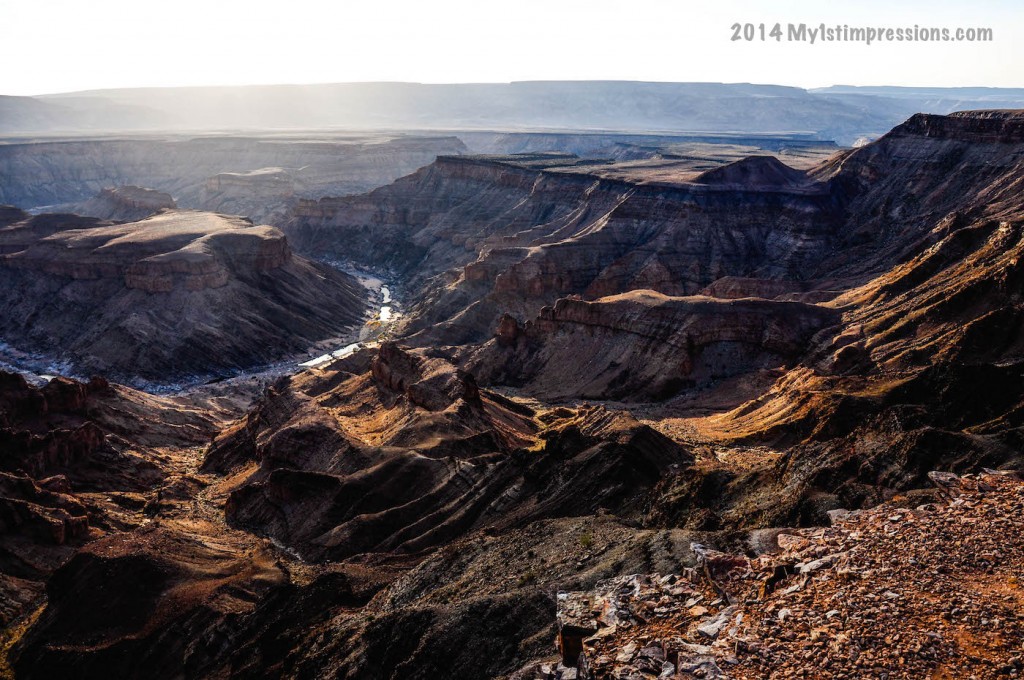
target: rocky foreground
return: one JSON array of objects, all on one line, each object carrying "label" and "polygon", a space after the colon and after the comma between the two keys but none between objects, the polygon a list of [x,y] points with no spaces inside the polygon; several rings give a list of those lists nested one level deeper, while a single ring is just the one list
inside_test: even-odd
[{"label": "rocky foreground", "polygon": [[936,471],[932,476],[943,499],[910,508],[897,501],[866,511],[835,511],[831,528],[780,529],[765,537],[769,553],[754,557],[723,553],[694,544],[698,566],[678,573],[627,575],[599,583],[593,590],[558,594],[559,644],[564,661],[525,669],[513,676],[518,679],[767,678],[971,678],[1019,677],[1024,671],[1024,540],[1019,529],[1024,510],[1024,481],[1013,475],[992,472],[961,477]]}]

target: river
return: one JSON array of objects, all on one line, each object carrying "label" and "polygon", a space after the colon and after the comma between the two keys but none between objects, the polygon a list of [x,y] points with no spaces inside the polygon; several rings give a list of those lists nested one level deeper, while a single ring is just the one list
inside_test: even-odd
[{"label": "river", "polygon": [[356,270],[345,270],[369,290],[375,299],[374,305],[378,309],[359,332],[359,341],[350,342],[336,349],[331,350],[298,364],[301,369],[308,369],[320,367],[334,360],[344,358],[363,348],[376,346],[380,337],[392,329],[399,315],[395,308],[397,304],[393,297],[390,286],[379,277]]}]

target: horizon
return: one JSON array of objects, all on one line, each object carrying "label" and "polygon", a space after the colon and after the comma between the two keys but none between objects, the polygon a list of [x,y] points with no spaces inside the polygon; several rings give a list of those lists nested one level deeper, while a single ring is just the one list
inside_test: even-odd
[{"label": "horizon", "polygon": [[202,89],[207,90],[241,88],[309,87],[353,85],[461,86],[470,86],[572,83],[640,84],[663,85],[711,85],[791,88],[811,92],[838,88],[915,90],[986,90],[1001,91],[1024,90],[1024,86],[958,85],[945,86],[872,84],[856,85],[838,82],[820,86],[806,87],[773,82],[731,81],[707,81],[695,80],[685,81],[587,78],[589,79],[542,79],[495,81],[426,82],[422,81],[390,80],[244,83],[234,84],[193,84],[120,87],[104,87],[79,90],[41,92],[28,95],[12,95],[0,92],[0,96],[27,97],[38,98],[107,93],[122,91],[188,89]]},{"label": "horizon", "polygon": [[[401,0],[384,5],[339,7],[324,0],[296,0],[285,13],[271,3],[247,3],[231,0],[213,5],[195,0],[144,10],[125,0],[98,0],[88,5],[67,0],[11,0],[0,7],[0,19],[9,30],[0,49],[0,59],[20,67],[0,73],[0,93],[12,96],[36,96],[116,89],[187,87],[234,87],[381,82],[436,84],[496,84],[537,81],[620,81],[676,83],[769,83],[812,90],[840,83],[863,87],[1024,87],[1016,66],[1024,62],[1024,6],[1005,0],[977,2],[966,17],[957,2],[913,0],[899,5],[873,0],[852,7],[822,7],[805,0],[791,0],[768,7],[749,0],[725,1],[696,13],[668,0],[641,0],[626,13],[610,0],[548,2],[525,0],[514,7],[475,5],[467,0],[443,0],[426,4]],[[818,26],[992,28],[991,42],[815,42],[731,40],[731,24]],[[74,55],[73,69],[68,67],[68,54]]]}]

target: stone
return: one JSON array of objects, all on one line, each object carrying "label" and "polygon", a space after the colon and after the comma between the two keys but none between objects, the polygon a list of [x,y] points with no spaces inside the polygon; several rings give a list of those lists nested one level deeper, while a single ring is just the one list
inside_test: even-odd
[{"label": "stone", "polygon": [[708,638],[715,639],[729,623],[733,615],[737,613],[738,609],[738,605],[731,605],[720,611],[714,618],[699,625],[697,629],[700,634]]},{"label": "stone", "polygon": [[954,473],[939,471],[929,471],[928,478],[938,487],[944,489],[958,489],[960,486],[960,477]]},{"label": "stone", "polygon": [[631,662],[634,658],[636,654],[638,646],[635,642],[631,642],[623,646],[615,658],[615,662],[624,664]]},{"label": "stone", "polygon": [[832,554],[807,562],[797,565],[797,572],[803,574],[809,574],[833,566],[842,555],[838,554]]},{"label": "stone", "polygon": [[806,539],[796,535],[781,533],[776,538],[779,548],[785,551],[799,551],[808,547],[811,543]]}]

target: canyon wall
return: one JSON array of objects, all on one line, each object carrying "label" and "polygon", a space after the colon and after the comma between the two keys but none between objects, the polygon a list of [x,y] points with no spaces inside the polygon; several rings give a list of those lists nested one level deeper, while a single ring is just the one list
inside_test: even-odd
[{"label": "canyon wall", "polygon": [[[92,197],[103,189],[128,184],[151,188],[170,194],[181,207],[218,209],[218,205],[202,203],[208,180],[224,173],[249,173],[265,168],[278,167],[287,169],[300,182],[300,194],[311,197],[360,192],[382,185],[432,162],[439,154],[464,153],[465,147],[457,138],[448,136],[428,137],[371,134],[289,138],[228,136],[221,137],[145,136],[134,138],[69,139],[58,141],[13,142],[0,145],[0,202],[26,208],[71,203]],[[269,203],[276,204],[280,199],[276,191]]]},{"label": "canyon wall", "polygon": [[[499,677],[519,680],[675,673],[752,677],[830,668],[853,674],[952,675],[969,668],[1012,676],[1021,666],[1014,603],[1022,560],[1016,524],[1024,495],[1014,472],[1024,469],[1024,203],[1021,191],[1023,113],[987,113],[915,118],[882,139],[806,171],[760,157],[717,166],[588,163],[565,154],[444,159],[372,193],[299,203],[285,233],[222,216],[193,216],[206,230],[168,212],[132,225],[0,207],[0,258],[41,249],[64,273],[0,266],[3,283],[34,303],[3,311],[74,344],[105,328],[103,342],[136,363],[164,370],[214,357],[239,361],[255,345],[282,347],[303,322],[327,322],[352,310],[333,308],[351,283],[287,250],[392,270],[409,321],[384,342],[273,382],[248,410],[223,418],[210,445],[213,400],[161,399],[95,380],[86,386],[57,378],[41,390],[0,374],[0,454],[0,465],[0,621],[17,620],[6,657],[21,676],[189,677]],[[231,274],[227,284],[154,293],[125,287],[124,264],[131,255],[183,267],[211,262]],[[131,355],[141,345],[155,353],[185,331],[189,346],[166,357]],[[74,328],[52,327],[52,318],[70,318]]]},{"label": "canyon wall", "polygon": [[735,375],[785,367],[801,357],[814,333],[839,322],[841,315],[834,310],[810,304],[759,299],[722,300],[705,297],[671,297],[650,291],[641,290],[591,301],[564,297],[522,325],[508,315],[499,323],[495,339],[469,353],[468,367],[485,384],[512,384],[544,399],[612,399],[620,401],[664,401],[682,390],[707,385]]},{"label": "canyon wall", "polygon": [[413,290],[422,289],[423,301],[408,331],[431,329],[434,337],[449,344],[485,338],[502,311],[530,319],[545,305],[572,293],[594,298],[645,287],[668,295],[692,295],[724,276],[794,281],[813,277],[816,265],[832,250],[840,211],[827,185],[767,157],[738,162],[735,181],[719,181],[719,174],[692,173],[688,183],[651,182],[640,167],[631,179],[603,177],[600,168],[561,154],[499,157],[444,157],[414,174],[366,195],[299,203],[286,230],[301,252],[323,253],[389,268],[404,276]]}]

